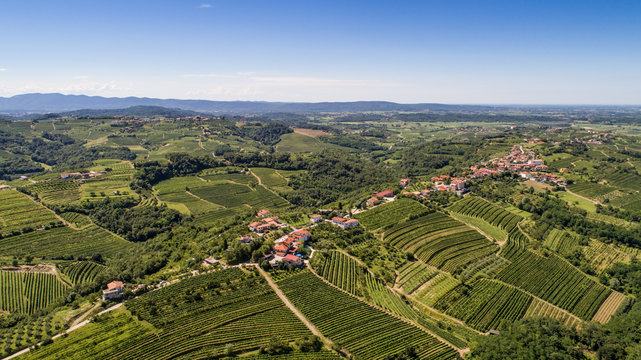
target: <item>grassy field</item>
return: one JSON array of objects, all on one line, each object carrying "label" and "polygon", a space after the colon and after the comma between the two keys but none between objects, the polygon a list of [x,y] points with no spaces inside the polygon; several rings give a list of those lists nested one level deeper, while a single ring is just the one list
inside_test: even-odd
[{"label": "grassy field", "polygon": [[553,193],[557,196],[572,206],[575,206],[591,213],[596,213],[596,206],[593,202],[569,193],[566,191],[559,191]]}]

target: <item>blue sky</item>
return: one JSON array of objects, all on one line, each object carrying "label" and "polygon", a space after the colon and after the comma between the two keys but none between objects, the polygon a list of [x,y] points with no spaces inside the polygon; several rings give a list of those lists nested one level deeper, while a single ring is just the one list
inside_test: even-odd
[{"label": "blue sky", "polygon": [[428,1],[265,1],[228,0],[224,1],[161,0],[57,1],[3,0],[0,4],[0,97],[30,92],[51,92],[111,96],[137,96],[223,100],[315,101],[387,100],[401,102],[425,102],[503,104],[641,104],[641,1]]}]

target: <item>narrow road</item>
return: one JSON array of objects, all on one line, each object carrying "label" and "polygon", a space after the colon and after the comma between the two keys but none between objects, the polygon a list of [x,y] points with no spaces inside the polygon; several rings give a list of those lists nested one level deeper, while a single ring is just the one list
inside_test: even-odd
[{"label": "narrow road", "polygon": [[258,265],[257,268],[261,274],[266,280],[268,284],[274,291],[277,295],[296,316],[303,322],[314,335],[318,336],[325,345],[330,349],[332,349],[333,342],[327,338],[306,318],[289,300],[280,289],[272,280],[269,274],[268,274]]}]

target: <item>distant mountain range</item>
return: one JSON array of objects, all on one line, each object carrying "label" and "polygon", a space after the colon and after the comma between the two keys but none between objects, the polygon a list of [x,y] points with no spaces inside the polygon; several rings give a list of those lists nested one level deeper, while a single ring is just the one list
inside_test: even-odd
[{"label": "distant mountain range", "polygon": [[79,95],[67,95],[56,93],[43,94],[33,93],[4,98],[0,96],[0,113],[11,114],[65,112],[80,110],[105,109],[120,109],[138,106],[152,106],[208,113],[230,113],[234,114],[245,113],[249,114],[258,113],[286,112],[293,113],[344,112],[385,111],[486,111],[498,108],[490,106],[464,105],[451,105],[432,103],[404,104],[382,101],[330,102],[273,102],[251,101],[221,101],[165,99],[131,97],[121,98]]}]

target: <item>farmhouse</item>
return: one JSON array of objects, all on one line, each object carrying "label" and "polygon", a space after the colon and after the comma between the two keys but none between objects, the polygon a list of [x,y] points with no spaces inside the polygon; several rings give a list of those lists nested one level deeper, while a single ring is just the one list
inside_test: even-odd
[{"label": "farmhouse", "polygon": [[376,204],[379,200],[376,196],[374,196],[367,200],[366,205],[368,206],[372,206]]},{"label": "farmhouse", "polygon": [[270,216],[271,214],[271,212],[269,210],[263,209],[257,213],[257,217],[261,217]]},{"label": "farmhouse", "polygon": [[341,218],[337,217],[333,217],[335,218],[332,218],[332,223],[338,226],[344,230],[360,225],[359,224],[358,220],[354,219],[350,219],[348,220]]},{"label": "farmhouse", "polygon": [[290,266],[299,267],[303,266],[304,262],[302,261],[301,257],[291,254],[284,256],[281,261],[290,265]]},{"label": "farmhouse", "polygon": [[311,215],[310,218],[311,222],[317,224],[315,223],[320,223],[322,220],[322,216],[320,215]]},{"label": "farmhouse", "polygon": [[275,246],[274,247],[274,251],[277,256],[285,256],[288,252],[290,248],[291,247],[283,243],[282,243]]},{"label": "farmhouse", "polygon": [[243,244],[247,244],[251,243],[254,239],[251,236],[247,235],[246,236],[242,236],[239,240],[239,242]]},{"label": "farmhouse", "polygon": [[394,198],[394,192],[391,190],[385,190],[375,194],[376,197],[379,198]]},{"label": "farmhouse", "polygon": [[401,179],[399,183],[401,185],[399,186],[405,187],[410,184],[411,180],[412,179],[406,178],[405,179]]},{"label": "farmhouse", "polygon": [[207,267],[211,266],[212,265],[220,263],[218,262],[220,261],[211,256],[210,256],[206,258],[205,258],[202,263],[202,266]]},{"label": "farmhouse", "polygon": [[311,235],[309,231],[304,229],[300,229],[302,230],[297,230],[291,233],[291,237],[295,239],[300,242],[304,242],[310,239]]},{"label": "farmhouse", "polygon": [[253,222],[248,225],[249,230],[258,233],[267,233],[273,229],[280,229],[287,226],[287,224],[280,222],[277,217],[266,218],[261,220],[262,221],[257,221]]},{"label": "farmhouse", "polygon": [[3,190],[11,188],[7,185],[0,185],[0,190]]},{"label": "farmhouse", "polygon": [[109,300],[121,298],[124,290],[124,283],[120,281],[113,281],[107,284],[107,290],[103,290],[103,294],[102,296],[103,300]]}]

